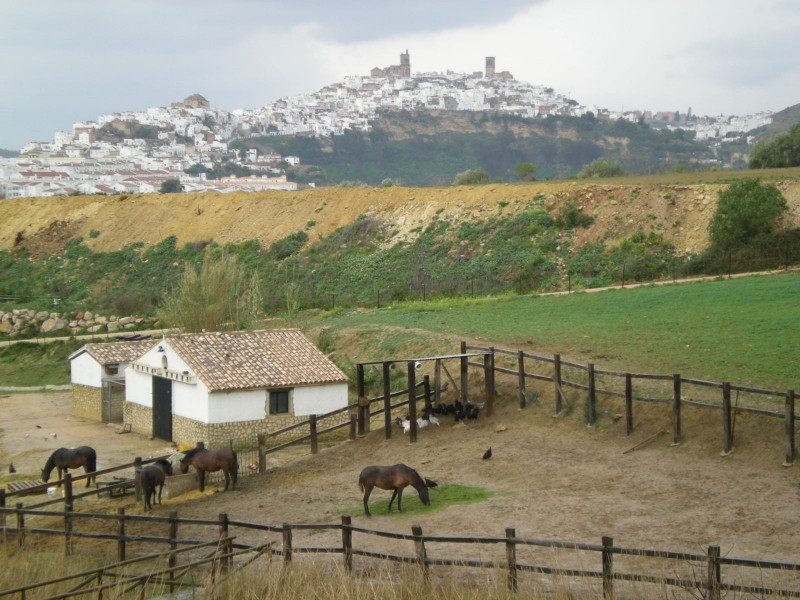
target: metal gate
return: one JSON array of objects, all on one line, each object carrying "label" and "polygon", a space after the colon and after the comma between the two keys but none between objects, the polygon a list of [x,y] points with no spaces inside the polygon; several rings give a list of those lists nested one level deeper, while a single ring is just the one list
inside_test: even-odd
[{"label": "metal gate", "polygon": [[159,439],[167,441],[172,441],[172,380],[159,377],[152,377],[152,384],[153,408],[152,410],[153,430],[153,437]]}]

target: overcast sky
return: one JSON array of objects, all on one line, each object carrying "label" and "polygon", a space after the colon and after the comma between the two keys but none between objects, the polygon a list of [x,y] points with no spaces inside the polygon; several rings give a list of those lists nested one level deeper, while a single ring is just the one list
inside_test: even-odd
[{"label": "overcast sky", "polygon": [[410,51],[412,72],[483,70],[485,56],[495,56],[497,71],[508,70],[519,80],[550,86],[585,105],[611,109],[688,110],[700,115],[747,114],[763,110],[779,111],[800,101],[800,3],[795,0],[675,0],[659,3],[625,0],[411,0],[396,1],[323,0],[0,0],[0,148],[19,149],[28,141],[49,141],[56,130],[71,131],[73,121],[92,120],[103,114],[165,105],[199,92],[215,107],[229,110],[258,107],[284,96],[312,92],[349,75],[369,73],[371,67],[398,64],[401,51]]}]

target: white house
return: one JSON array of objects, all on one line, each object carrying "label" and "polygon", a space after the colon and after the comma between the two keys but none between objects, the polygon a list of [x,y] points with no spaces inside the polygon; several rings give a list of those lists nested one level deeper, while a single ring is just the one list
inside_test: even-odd
[{"label": "white house", "polygon": [[[319,415],[346,407],[348,403],[348,380],[346,375],[298,329],[184,334],[168,337],[154,344],[125,370],[126,393],[124,419],[134,431],[176,443],[193,445],[201,440],[209,447],[227,446],[231,440],[255,441],[257,433],[266,433],[306,419],[312,414]],[[348,417],[339,415],[338,422]]]},{"label": "white house", "polygon": [[138,340],[132,341],[105,343],[93,343],[87,344],[69,356],[72,388],[72,415],[104,422],[122,421],[123,415],[125,367],[153,346],[154,340]]}]

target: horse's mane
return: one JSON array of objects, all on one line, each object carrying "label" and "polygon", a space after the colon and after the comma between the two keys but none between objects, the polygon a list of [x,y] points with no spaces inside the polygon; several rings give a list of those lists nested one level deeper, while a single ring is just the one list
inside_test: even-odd
[{"label": "horse's mane", "polygon": [[170,462],[167,459],[161,458],[153,462],[154,465],[160,465],[166,467],[171,466]]},{"label": "horse's mane", "polygon": [[205,449],[203,448],[198,448],[196,447],[186,452],[180,462],[184,462],[191,459],[197,454],[201,451]]},{"label": "horse's mane", "polygon": [[60,448],[53,452],[47,460],[43,470],[49,473],[55,468],[55,458],[57,453],[64,449]]}]

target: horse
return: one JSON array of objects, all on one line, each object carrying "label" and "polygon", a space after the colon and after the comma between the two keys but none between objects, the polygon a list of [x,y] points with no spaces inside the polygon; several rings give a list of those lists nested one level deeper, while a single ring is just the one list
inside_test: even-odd
[{"label": "horse", "polygon": [[368,466],[363,469],[359,477],[359,486],[364,493],[363,500],[365,515],[371,516],[368,506],[368,499],[374,487],[386,490],[394,490],[388,508],[390,513],[392,504],[396,496],[398,511],[402,512],[401,503],[404,488],[410,485],[416,489],[423,504],[430,505],[428,487],[435,487],[435,483],[429,480],[424,479],[413,469],[404,464],[397,464],[392,466]]},{"label": "horse", "polygon": [[[62,473],[66,473],[68,469],[74,469],[79,467],[83,467],[86,474],[96,472],[96,453],[93,448],[86,446],[82,446],[72,449],[60,448],[54,451],[48,459],[41,473],[43,483],[48,481],[53,468],[58,468],[58,479],[62,480]],[[91,476],[87,478],[86,487],[89,487],[93,479],[96,484],[96,476]]]},{"label": "horse", "polygon": [[225,477],[225,484],[224,491],[228,490],[229,484],[232,480],[231,490],[235,489],[238,478],[238,459],[235,451],[227,449],[211,451],[204,448],[195,448],[188,451],[180,461],[181,473],[187,473],[189,466],[193,466],[198,473],[200,492],[204,491],[205,473],[222,470]]},{"label": "horse", "polygon": [[173,472],[171,463],[165,459],[159,459],[152,464],[143,467],[140,474],[140,478],[144,499],[144,510],[147,511],[152,508],[152,504],[156,499],[156,487],[158,487],[158,504],[161,504],[161,497],[165,481],[167,475],[171,476]]}]

